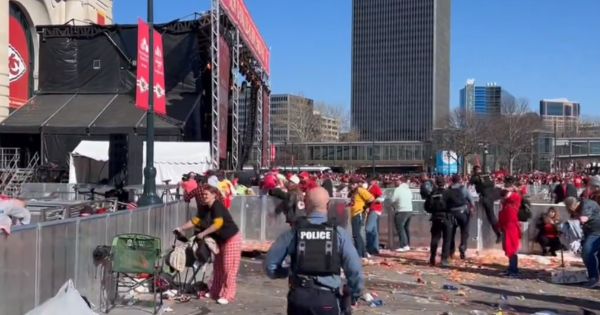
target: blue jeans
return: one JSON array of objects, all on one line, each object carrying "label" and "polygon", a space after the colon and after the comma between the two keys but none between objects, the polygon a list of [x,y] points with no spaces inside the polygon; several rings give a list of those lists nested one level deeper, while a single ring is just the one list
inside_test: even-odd
[{"label": "blue jeans", "polygon": [[367,217],[365,229],[366,231],[366,249],[369,254],[375,255],[379,253],[379,215],[372,210]]},{"label": "blue jeans", "polygon": [[508,273],[511,274],[518,274],[519,270],[518,269],[518,255],[516,254],[512,256],[509,259]]},{"label": "blue jeans", "polygon": [[352,216],[351,221],[352,233],[355,247],[360,258],[365,257],[365,242],[361,234],[361,229],[363,226],[363,220],[362,215],[357,215],[353,217]]},{"label": "blue jeans", "polygon": [[588,274],[588,278],[596,280],[600,279],[599,278],[599,265],[598,267],[600,252],[600,235],[590,235],[585,238],[582,247],[582,255],[583,261],[587,269]]}]

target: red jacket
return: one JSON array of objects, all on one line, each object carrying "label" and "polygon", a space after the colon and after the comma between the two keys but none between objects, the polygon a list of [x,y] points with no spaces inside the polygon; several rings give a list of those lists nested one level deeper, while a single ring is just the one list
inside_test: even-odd
[{"label": "red jacket", "polygon": [[383,192],[381,189],[378,184],[374,184],[369,188],[369,192],[373,195],[376,200],[371,204],[370,209],[372,211],[381,215],[383,211],[383,204],[376,199],[380,198],[383,194]]},{"label": "red jacket", "polygon": [[500,228],[504,233],[505,239],[504,238],[503,248],[507,257],[511,257],[519,252],[521,244],[521,229],[518,217],[519,208],[521,207],[522,197],[518,192],[514,192],[502,201],[502,207],[499,213],[498,220],[498,224]]}]

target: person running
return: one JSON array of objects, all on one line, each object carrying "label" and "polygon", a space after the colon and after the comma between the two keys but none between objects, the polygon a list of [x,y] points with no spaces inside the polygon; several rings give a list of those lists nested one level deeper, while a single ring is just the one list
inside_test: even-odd
[{"label": "person running", "polygon": [[460,175],[453,175],[451,178],[451,186],[444,193],[444,200],[447,207],[454,219],[455,224],[454,224],[450,238],[450,256],[453,256],[455,249],[455,241],[454,241],[457,230],[460,229],[461,235],[460,240],[459,251],[461,259],[466,259],[466,253],[469,234],[469,226],[471,211],[474,207],[474,202],[465,186],[462,183],[462,179]]},{"label": "person running", "polygon": [[[337,315],[341,313],[340,307],[341,301],[342,280],[340,276],[342,269],[347,280],[350,293],[351,304],[355,304],[364,288],[364,276],[360,259],[347,232],[343,228],[328,222],[327,215],[329,196],[328,192],[321,187],[311,189],[307,192],[306,203],[308,214],[305,221],[301,222],[292,229],[281,234],[273,244],[266,255],[264,267],[267,275],[270,279],[289,278],[289,292],[287,296],[287,315],[302,315],[306,314],[319,315]],[[289,268],[281,266],[288,254],[291,258],[291,264]],[[350,314],[348,309],[344,314]]]},{"label": "person running", "polygon": [[366,245],[367,257],[379,254],[379,219],[382,214],[383,210],[383,203],[384,199],[383,192],[381,189],[377,180],[372,180],[370,186],[368,190],[373,196],[375,198],[374,202],[370,205],[368,213],[365,227],[366,237]]},{"label": "person running", "polygon": [[502,192],[503,198],[501,202],[501,209],[498,218],[498,226],[503,234],[503,247],[505,254],[509,260],[508,268],[505,275],[509,277],[518,277],[519,273],[518,264],[518,252],[521,246],[521,229],[518,214],[522,201],[522,197],[515,185],[515,181],[514,177],[508,176],[505,180],[505,188]]},{"label": "person running", "polygon": [[363,214],[368,207],[375,199],[373,195],[363,186],[363,180],[356,178],[352,180],[351,193],[350,191],[351,199],[351,224],[354,243],[359,256],[362,258],[366,258],[365,242],[362,236],[361,231],[364,225]]},{"label": "person running", "polygon": [[434,190],[427,196],[424,207],[427,212],[431,214],[431,231],[430,256],[429,265],[434,266],[436,261],[437,251],[440,238],[443,239],[441,257],[441,266],[445,267],[449,266],[448,258],[450,257],[450,249],[452,232],[454,225],[454,219],[447,206],[444,198],[445,188],[445,182],[443,177],[437,177]]},{"label": "person running", "polygon": [[499,243],[501,239],[501,231],[498,227],[497,220],[494,210],[494,202],[500,198],[499,192],[496,188],[493,180],[490,174],[484,174],[480,166],[477,165],[473,167],[473,174],[470,183],[475,186],[476,191],[479,195],[479,201],[493,230],[497,237],[496,243]]}]

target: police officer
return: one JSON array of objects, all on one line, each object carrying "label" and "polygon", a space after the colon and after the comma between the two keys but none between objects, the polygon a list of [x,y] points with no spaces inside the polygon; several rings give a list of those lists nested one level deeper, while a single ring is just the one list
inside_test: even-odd
[{"label": "police officer", "polygon": [[451,239],[454,223],[454,218],[450,213],[444,199],[445,185],[444,177],[436,177],[435,187],[428,196],[425,202],[425,210],[431,214],[431,220],[432,224],[431,229],[430,258],[429,262],[431,266],[435,265],[437,249],[440,239],[443,238],[441,258],[441,267],[449,267],[448,259],[450,251]]},{"label": "police officer", "polygon": [[[267,254],[265,262],[265,272],[271,279],[289,277],[290,290],[288,294],[287,315],[322,314],[339,314],[342,310],[349,314],[349,307],[344,310],[340,307],[342,284],[340,272],[343,267],[353,304],[357,301],[364,286],[364,277],[360,259],[350,237],[344,229],[331,224],[327,218],[327,205],[329,201],[329,195],[325,189],[319,187],[309,190],[305,200],[308,213],[305,221],[299,220],[294,228],[281,234],[273,244]],[[291,265],[289,269],[281,265],[289,254],[291,258]]]},{"label": "police officer", "polygon": [[501,239],[501,232],[497,224],[498,220],[494,211],[494,202],[500,199],[500,189],[496,188],[493,180],[490,174],[484,174],[480,166],[477,165],[473,167],[473,174],[470,183],[475,186],[476,191],[478,194],[480,203],[483,208],[489,223],[497,237],[496,243],[499,243]]},{"label": "police officer", "polygon": [[448,209],[453,217],[455,222],[452,231],[450,249],[450,256],[453,256],[455,249],[455,235],[458,228],[460,228],[461,234],[461,240],[459,248],[461,259],[465,259],[468,239],[469,235],[469,228],[470,214],[471,210],[474,206],[474,202],[464,185],[462,185],[462,179],[460,175],[453,175],[451,178],[451,186],[444,193],[444,200]]}]

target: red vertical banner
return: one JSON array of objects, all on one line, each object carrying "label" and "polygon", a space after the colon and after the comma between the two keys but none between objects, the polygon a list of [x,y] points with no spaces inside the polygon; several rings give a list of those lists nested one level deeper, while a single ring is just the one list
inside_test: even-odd
[{"label": "red vertical banner", "polygon": [[24,27],[16,17],[11,15],[9,19],[9,34],[8,57],[9,92],[9,107],[13,110],[24,105],[28,100],[30,96],[30,74],[32,70],[30,67],[30,59],[31,57],[28,44],[28,39]]},{"label": "red vertical banner", "polygon": [[136,106],[139,108],[147,111],[149,107],[148,103],[149,99],[149,67],[150,69],[149,60],[149,27],[147,23],[140,19],[138,21],[138,31],[137,54],[137,65],[136,88]]},{"label": "red vertical banner", "polygon": [[153,92],[154,109],[155,113],[162,115],[166,115],[166,100],[165,77],[164,73],[163,50],[163,45],[162,36],[159,32],[155,31],[153,32],[154,44],[154,66],[153,70],[154,74],[154,88]]},{"label": "red vertical banner", "polygon": [[219,61],[219,75],[220,79],[219,94],[220,101],[218,105],[219,119],[219,156],[221,160],[226,159],[228,150],[229,111],[231,86],[231,51],[227,42],[222,36],[219,40],[219,48],[220,52]]}]

